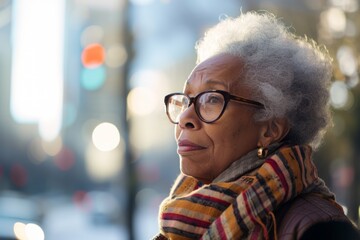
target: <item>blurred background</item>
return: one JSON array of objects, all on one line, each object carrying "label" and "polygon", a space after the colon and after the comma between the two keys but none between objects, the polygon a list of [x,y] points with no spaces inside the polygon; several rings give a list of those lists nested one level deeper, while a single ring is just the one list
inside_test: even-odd
[{"label": "blurred background", "polygon": [[167,119],[164,111],[163,96],[169,92],[180,91],[196,60],[194,44],[207,28],[215,24],[225,16],[236,16],[242,11],[265,10],[275,13],[298,35],[307,36],[327,46],[334,60],[334,75],[331,90],[331,103],[334,116],[334,128],[328,132],[324,143],[314,157],[320,174],[334,192],[350,218],[358,224],[360,212],[360,105],[359,69],[360,25],[359,0],[194,0],[11,0],[0,0],[0,239],[55,240],[88,239],[120,240],[125,239],[148,239],[157,233],[157,216],[159,204],[166,196],[179,171],[172,125]]}]

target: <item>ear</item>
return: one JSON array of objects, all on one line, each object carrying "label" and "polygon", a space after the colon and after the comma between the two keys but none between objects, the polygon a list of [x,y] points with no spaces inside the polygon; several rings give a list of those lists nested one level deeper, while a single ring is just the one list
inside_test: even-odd
[{"label": "ear", "polygon": [[289,130],[289,124],[287,120],[283,118],[278,118],[274,119],[271,119],[265,122],[261,125],[259,134],[260,134],[258,141],[258,146],[261,147],[266,147],[273,143],[278,142],[279,142],[288,134]]}]

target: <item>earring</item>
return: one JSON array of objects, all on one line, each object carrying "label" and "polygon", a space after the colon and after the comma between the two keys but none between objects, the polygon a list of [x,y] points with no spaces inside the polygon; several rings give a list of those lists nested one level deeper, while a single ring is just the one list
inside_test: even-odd
[{"label": "earring", "polygon": [[259,147],[257,153],[258,158],[262,159],[267,157],[268,153],[268,149],[265,147]]}]

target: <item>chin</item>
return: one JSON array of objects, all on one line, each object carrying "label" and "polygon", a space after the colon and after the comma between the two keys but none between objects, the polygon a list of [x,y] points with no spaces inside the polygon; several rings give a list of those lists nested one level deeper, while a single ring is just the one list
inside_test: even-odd
[{"label": "chin", "polygon": [[187,158],[180,157],[180,169],[181,173],[185,175],[190,176],[199,180],[205,183],[210,183],[212,180],[208,177],[212,175],[211,174],[203,171],[207,169],[204,169],[201,164],[200,166],[196,164],[191,163],[191,161]]}]

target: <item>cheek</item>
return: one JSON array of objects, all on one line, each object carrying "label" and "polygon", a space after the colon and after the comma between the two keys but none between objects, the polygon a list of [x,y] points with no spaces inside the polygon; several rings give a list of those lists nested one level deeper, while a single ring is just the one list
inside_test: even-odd
[{"label": "cheek", "polygon": [[239,133],[240,133],[239,129],[228,125],[220,128],[216,129],[216,131],[208,132],[209,134],[208,135],[212,142],[213,147],[216,154],[220,154],[220,155],[224,154],[228,154],[229,151],[233,151],[233,149],[239,146],[239,138],[240,140]]},{"label": "cheek", "polygon": [[258,132],[258,128],[251,122],[243,123],[239,122],[237,123],[229,124],[224,127],[218,132],[217,137],[212,138],[219,144],[220,148],[228,149],[230,151],[243,153],[253,149],[257,147]]},{"label": "cheek", "polygon": [[249,123],[241,127],[239,126],[234,132],[233,130],[232,138],[234,142],[242,145],[246,148],[249,149],[255,148],[257,145],[258,138],[259,134],[258,135],[259,128],[255,125],[253,123]]}]

